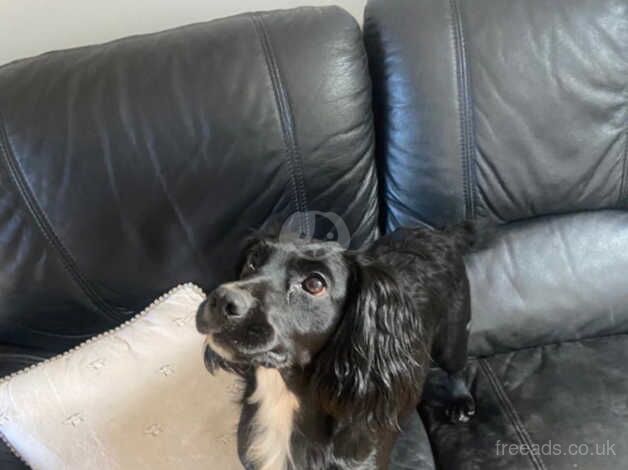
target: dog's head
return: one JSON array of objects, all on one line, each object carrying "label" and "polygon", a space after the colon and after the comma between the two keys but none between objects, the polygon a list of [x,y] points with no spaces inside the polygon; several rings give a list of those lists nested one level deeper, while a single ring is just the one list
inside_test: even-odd
[{"label": "dog's head", "polygon": [[298,239],[280,241],[268,238],[252,240],[244,250],[237,281],[221,285],[211,293],[198,310],[197,327],[200,332],[207,335],[207,346],[224,362],[236,367],[246,365],[259,365],[273,368],[306,367],[327,342],[335,330],[342,314],[346,296],[349,273],[342,248],[334,243],[307,243]]},{"label": "dog's head", "polygon": [[334,242],[306,242],[298,239],[288,240],[255,239],[244,249],[238,280],[218,286],[199,308],[197,315],[197,329],[207,337],[205,360],[209,370],[219,367],[238,372],[257,366],[281,369],[296,368],[304,373],[308,382],[315,388],[322,407],[333,416],[355,419],[361,416],[374,426],[397,427],[398,414],[418,401],[425,364],[416,360],[425,354],[421,337],[421,326],[418,316],[414,314],[411,300],[399,287],[387,270],[363,253],[349,252]]}]

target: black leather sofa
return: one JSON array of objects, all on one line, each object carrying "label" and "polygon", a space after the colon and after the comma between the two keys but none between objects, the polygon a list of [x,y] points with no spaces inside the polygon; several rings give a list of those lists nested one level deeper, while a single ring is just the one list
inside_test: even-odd
[{"label": "black leather sofa", "polygon": [[[443,225],[467,219],[484,219],[499,227],[492,243],[468,260],[473,294],[473,328],[468,379],[477,398],[478,414],[468,425],[451,426],[441,419],[438,406],[426,404],[404,432],[394,454],[392,468],[505,469],[583,468],[616,469],[628,467],[628,17],[626,0],[371,0],[367,6],[363,34],[355,21],[339,8],[309,8],[241,16],[44,55],[0,66],[0,373],[6,374],[61,351],[124,321],[169,287],[188,280],[208,289],[230,276],[239,240],[268,219],[315,211],[321,220],[299,229],[324,237],[326,214],[339,214],[350,232],[354,249],[399,225]],[[571,444],[601,445],[608,440],[615,455],[569,455]],[[561,455],[530,455],[525,445],[561,444]],[[23,468],[7,449],[0,456],[0,468]]]}]

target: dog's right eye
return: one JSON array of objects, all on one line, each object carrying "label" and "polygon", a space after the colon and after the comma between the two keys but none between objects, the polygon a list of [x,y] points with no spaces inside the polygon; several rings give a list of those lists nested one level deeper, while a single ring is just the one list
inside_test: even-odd
[{"label": "dog's right eye", "polygon": [[318,274],[310,274],[302,283],[302,288],[307,292],[312,295],[319,295],[323,293],[326,288],[326,284],[324,279]]},{"label": "dog's right eye", "polygon": [[240,276],[246,276],[253,273],[257,270],[258,267],[255,259],[254,256],[250,256],[242,266],[240,273]]}]

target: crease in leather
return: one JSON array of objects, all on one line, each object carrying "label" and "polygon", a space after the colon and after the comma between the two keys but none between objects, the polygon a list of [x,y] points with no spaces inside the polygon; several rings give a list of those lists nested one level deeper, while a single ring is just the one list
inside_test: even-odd
[{"label": "crease in leather", "polygon": [[[479,172],[482,179],[490,179],[486,175],[490,173],[495,184],[510,201],[514,201],[514,196],[505,181],[500,177],[498,172],[490,158],[487,158],[480,148],[478,148],[479,159],[476,158],[476,172]],[[508,222],[506,218],[502,217],[499,209],[491,199],[490,195],[486,191],[481,184],[476,184],[479,205],[483,208],[483,212],[482,216],[487,216],[490,214],[491,218],[498,224],[504,224]]]},{"label": "crease in leather", "polygon": [[275,101],[280,119],[282,134],[288,162],[296,212],[301,213],[299,220],[301,233],[308,234],[312,233],[309,220],[305,213],[308,209],[303,172],[303,165],[299,148],[297,144],[294,121],[292,110],[287,92],[264,20],[261,14],[251,14],[249,17],[253,23],[257,35],[260,41],[265,58],[266,65],[271,79]]},{"label": "crease in leather", "polygon": [[[368,157],[372,149],[372,144],[367,144],[361,154],[359,162],[352,168],[343,174],[338,175],[337,179],[332,182],[316,194],[318,198],[324,198],[338,191],[339,188],[349,188],[351,181],[355,180],[354,172],[364,164],[365,161],[368,167],[364,176],[364,181],[370,181],[375,179],[375,170],[373,166],[369,164]],[[355,210],[355,206],[361,204],[365,192],[371,192],[377,189],[376,185],[360,185],[357,190],[354,200],[349,203],[343,210],[347,212],[351,212]],[[368,210],[368,207],[363,208]]]},{"label": "crease in leather", "polygon": [[622,205],[628,207],[628,188],[627,184],[628,174],[628,128],[624,133],[625,137],[624,142],[623,161],[622,166],[622,174],[619,191],[619,199],[618,204],[621,208]]},{"label": "crease in leather", "polygon": [[190,249],[194,253],[197,264],[208,278],[211,271],[201,250],[190,224],[186,222],[183,212],[177,203],[175,196],[169,188],[161,166],[159,162],[157,153],[151,144],[147,144],[146,153],[155,173],[157,180],[172,211]]},{"label": "crease in leather", "polygon": [[[518,415],[516,410],[510,401],[506,393],[490,365],[485,359],[478,359],[478,363],[490,386],[495,394],[500,407],[504,411],[506,416],[512,425],[520,441],[520,444],[527,446],[528,449],[532,449],[533,442],[527,430]],[[527,453],[534,468],[538,470],[547,470],[541,456],[534,452]]]},{"label": "crease in leather", "polygon": [[8,173],[20,196],[40,231],[49,244],[59,256],[62,264],[97,312],[110,320],[116,321],[127,317],[128,312],[110,304],[102,298],[98,294],[78,268],[72,256],[59,239],[35,197],[17,161],[12,152],[4,124],[4,118],[0,111],[0,149],[7,167]]},{"label": "crease in leather", "polygon": [[613,333],[609,334],[603,334],[592,336],[561,340],[527,346],[524,346],[510,349],[506,351],[497,351],[493,353],[485,354],[479,354],[469,353],[469,358],[472,360],[484,360],[499,355],[503,355],[531,351],[541,348],[556,346],[576,344],[585,344],[588,342],[593,342],[599,340],[616,339],[624,336],[628,336],[628,333]]},{"label": "crease in leather", "polygon": [[475,166],[475,151],[476,147],[469,73],[467,62],[464,34],[460,9],[457,0],[450,0],[450,6],[453,38],[454,56],[457,81],[457,95],[460,126],[460,149],[462,162],[463,190],[465,201],[465,219],[471,219],[475,218],[476,202],[476,180],[474,176]]}]

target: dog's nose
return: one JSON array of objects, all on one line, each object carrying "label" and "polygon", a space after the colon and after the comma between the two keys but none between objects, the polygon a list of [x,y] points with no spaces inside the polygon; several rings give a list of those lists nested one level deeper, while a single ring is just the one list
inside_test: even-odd
[{"label": "dog's nose", "polygon": [[252,298],[246,291],[230,286],[220,286],[210,294],[208,300],[209,310],[216,312],[222,315],[224,319],[231,320],[236,319],[244,316],[249,310],[252,304]]}]

